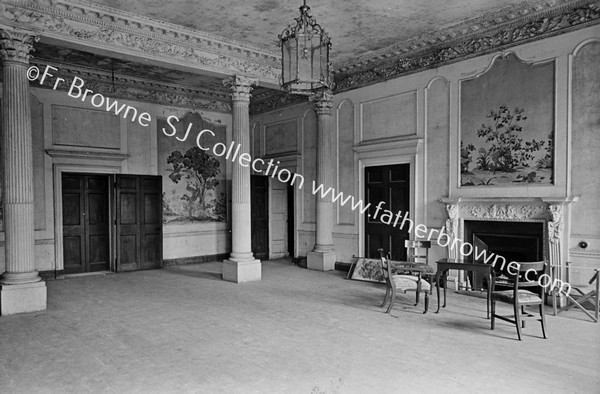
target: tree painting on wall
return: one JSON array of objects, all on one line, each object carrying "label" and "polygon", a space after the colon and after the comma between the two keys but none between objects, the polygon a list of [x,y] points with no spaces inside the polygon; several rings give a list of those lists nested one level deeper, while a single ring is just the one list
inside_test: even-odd
[{"label": "tree painting on wall", "polygon": [[491,68],[484,74],[461,83],[461,126],[460,159],[461,186],[516,186],[526,184],[553,184],[554,128],[554,63],[532,65],[521,62],[512,54],[495,61]]},{"label": "tree painting on wall", "polygon": [[[188,113],[177,122],[171,122],[178,128],[175,133],[165,119],[158,119],[159,151],[159,171],[163,176],[163,223],[168,224],[184,224],[214,222],[225,222],[227,210],[225,167],[224,159],[201,149],[196,144],[197,134],[204,129],[209,129],[214,132],[215,137],[205,133],[201,139],[201,145],[209,148],[219,142],[225,142],[225,126],[209,122],[196,113]],[[184,139],[190,122],[192,127],[188,137]],[[166,135],[163,129],[169,134],[174,133],[171,137]]]},{"label": "tree painting on wall", "polygon": [[222,194],[214,199],[209,199],[211,192],[213,192],[220,183],[216,178],[220,171],[220,164],[218,160],[196,146],[189,149],[183,154],[178,150],[173,151],[167,159],[167,163],[171,165],[169,179],[176,184],[183,180],[185,183],[186,192],[181,196],[181,200],[186,202],[187,215],[184,219],[188,221],[221,220],[225,214],[224,210],[225,206],[224,195]]}]

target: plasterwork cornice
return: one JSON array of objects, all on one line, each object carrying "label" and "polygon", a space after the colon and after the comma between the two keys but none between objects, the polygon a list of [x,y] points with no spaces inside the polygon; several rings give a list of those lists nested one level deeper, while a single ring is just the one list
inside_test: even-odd
[{"label": "plasterwork cornice", "polygon": [[0,6],[0,20],[10,24],[39,30],[41,36],[85,46],[92,46],[106,51],[117,52],[154,59],[169,64],[175,64],[208,72],[224,75],[241,74],[258,79],[262,84],[278,85],[280,76],[280,57],[274,53],[191,29],[102,6],[83,0],[45,0],[33,1],[5,0]]},{"label": "plasterwork cornice", "polygon": [[[85,88],[90,89],[95,93],[100,93],[108,97],[177,107],[226,113],[231,113],[232,109],[230,95],[226,92],[199,89],[148,80],[129,76],[115,75],[100,70],[48,62],[40,63],[33,61],[31,63],[43,71],[47,64],[59,70],[50,72],[57,77],[64,78],[65,82],[57,85],[57,90],[68,91],[73,77],[80,77],[85,83]],[[52,79],[42,85],[35,81],[31,83],[31,87],[52,89],[56,80]]]},{"label": "plasterwork cornice", "polygon": [[[497,15],[491,20],[489,15],[473,22],[468,22],[449,30],[403,47],[395,47],[358,60],[354,65],[337,65],[334,78],[336,86],[335,93],[383,81],[425,69],[437,67],[532,41],[546,38],[595,24],[600,23],[600,2],[575,1],[544,9],[540,4],[531,12],[527,11],[524,15],[518,15],[513,11],[506,11],[505,15]],[[554,5],[549,1],[545,6]]]},{"label": "plasterwork cornice", "polygon": [[273,93],[264,93],[260,95],[254,95],[250,101],[249,110],[251,115],[254,115],[270,111],[288,106],[305,102],[309,102],[307,96],[287,94],[287,92]]},{"label": "plasterwork cornice", "polygon": [[[528,42],[542,39],[600,23],[600,2],[578,1],[531,2],[490,13],[444,30],[380,50],[347,62],[335,64],[334,76],[335,84],[334,94],[387,80],[409,74],[501,50]],[[258,99],[250,104],[251,113],[255,114],[269,111],[302,101],[294,96],[282,93]]]}]

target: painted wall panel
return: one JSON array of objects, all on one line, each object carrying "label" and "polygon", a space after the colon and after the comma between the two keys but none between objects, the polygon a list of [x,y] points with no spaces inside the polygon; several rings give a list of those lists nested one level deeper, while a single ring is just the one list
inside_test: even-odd
[{"label": "painted wall panel", "polygon": [[[572,157],[571,162],[572,194],[581,198],[571,205],[572,220],[571,233],[571,246],[569,259],[574,267],[569,274],[571,283],[586,283],[593,273],[592,268],[600,268],[600,177],[598,177],[598,168],[600,168],[600,92],[600,41],[592,41],[579,49],[573,58],[572,79],[573,98],[572,105]],[[587,242],[588,247],[584,249],[578,246],[581,240]]]},{"label": "painted wall panel", "polygon": [[403,136],[416,134],[417,128],[417,95],[416,91],[412,91],[362,103],[362,140],[367,141],[381,138]]},{"label": "painted wall panel", "polygon": [[151,156],[149,153],[151,150],[151,140],[152,136],[150,127],[145,127],[136,122],[128,122],[127,127],[127,148],[129,157],[128,160],[128,172],[134,174],[144,174],[151,175]]},{"label": "painted wall panel", "polygon": [[56,105],[52,105],[52,140],[54,145],[72,146],[94,148],[114,149],[119,150],[121,145],[120,130],[120,119],[116,115],[103,111],[90,110],[86,109]]},{"label": "painted wall panel", "polygon": [[280,123],[268,125],[265,126],[265,139],[266,155],[272,155],[280,153],[291,152],[297,151],[297,124],[296,119],[292,119],[292,120]]},{"label": "painted wall panel", "polygon": [[44,162],[45,158],[44,145],[43,105],[33,94],[32,94],[31,99],[32,133],[33,157],[33,163],[34,169],[41,169],[38,171],[34,170],[33,174],[34,190],[34,226],[35,230],[42,230],[46,229],[45,181]]},{"label": "painted wall panel", "polygon": [[580,201],[574,204],[572,209],[573,221],[578,224],[572,231],[581,234],[591,234],[600,236],[600,179],[598,175],[598,168],[600,168],[600,67],[600,42],[596,41],[588,44],[579,50],[573,61],[573,121],[572,132],[573,144],[572,149],[574,153],[571,161],[572,167],[573,194],[581,197]]},{"label": "painted wall panel", "polygon": [[438,201],[440,197],[445,196],[449,187],[449,159],[448,155],[449,133],[449,86],[447,81],[443,79],[436,79],[427,90],[427,127],[425,145],[427,152],[427,194],[426,198],[427,226],[437,227],[441,226],[447,217],[444,205]]},{"label": "painted wall panel", "polygon": [[301,175],[305,177],[305,184],[303,191],[302,219],[304,223],[314,223],[316,220],[316,198],[312,191],[312,181],[316,181],[316,116],[313,110],[307,111],[303,119],[303,167]]},{"label": "painted wall panel", "polygon": [[[338,140],[338,150],[337,154],[338,162],[338,185],[336,190],[344,193],[344,196],[355,195],[355,184],[358,178],[354,172],[355,168],[354,164],[355,156],[353,151],[354,141],[354,106],[351,101],[347,100],[342,102],[338,110],[338,128],[337,132]],[[354,224],[356,215],[351,209],[348,204],[342,207],[338,204],[336,207],[338,214],[338,224]]]}]

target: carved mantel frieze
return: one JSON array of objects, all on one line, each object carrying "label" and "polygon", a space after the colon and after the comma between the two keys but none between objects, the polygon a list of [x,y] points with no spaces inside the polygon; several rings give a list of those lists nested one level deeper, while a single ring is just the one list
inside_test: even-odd
[{"label": "carved mantel frieze", "polygon": [[550,221],[561,212],[564,205],[576,200],[576,198],[554,199],[532,198],[489,198],[443,198],[439,200],[447,206],[455,206],[456,213],[455,216],[461,220],[519,221]]},{"label": "carved mantel frieze", "polygon": [[461,217],[476,220],[524,220],[544,218],[546,210],[546,207],[542,205],[532,204],[510,204],[495,203],[491,204],[467,204],[460,207],[461,213],[462,213]]}]

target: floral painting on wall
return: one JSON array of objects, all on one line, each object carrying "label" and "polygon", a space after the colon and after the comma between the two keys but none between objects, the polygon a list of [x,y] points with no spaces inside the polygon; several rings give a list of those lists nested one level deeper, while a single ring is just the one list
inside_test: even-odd
[{"label": "floral painting on wall", "polygon": [[505,187],[526,184],[553,184],[554,132],[554,63],[532,64],[524,63],[511,54],[502,58],[498,58],[487,72],[475,78],[461,82],[460,159],[461,186],[494,186]]},{"label": "floral painting on wall", "polygon": [[[210,148],[218,142],[226,143],[226,126],[211,123],[205,120],[198,113],[188,113],[184,118],[170,119],[170,125],[167,119],[158,119],[159,151],[158,157],[159,173],[163,175],[163,224],[181,224],[211,222],[226,222],[226,209],[227,205],[226,194],[225,160],[199,148],[196,144],[196,139],[199,132],[204,129],[209,129],[214,132],[215,136],[206,133],[201,136],[201,146]],[[189,134],[186,132],[192,123]]]}]

